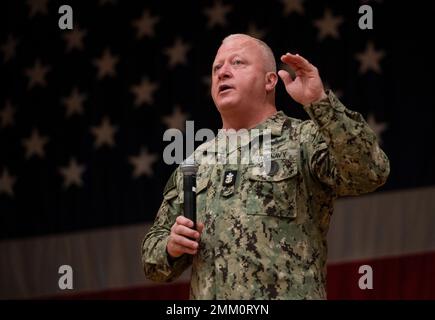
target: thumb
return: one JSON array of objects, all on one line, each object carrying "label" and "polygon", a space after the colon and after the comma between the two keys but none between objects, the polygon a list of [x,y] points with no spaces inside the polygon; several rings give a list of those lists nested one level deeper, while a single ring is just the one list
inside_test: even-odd
[{"label": "thumb", "polygon": [[294,81],[293,80],[288,72],[284,70],[280,70],[279,69],[278,74],[284,83],[285,87],[286,86]]}]

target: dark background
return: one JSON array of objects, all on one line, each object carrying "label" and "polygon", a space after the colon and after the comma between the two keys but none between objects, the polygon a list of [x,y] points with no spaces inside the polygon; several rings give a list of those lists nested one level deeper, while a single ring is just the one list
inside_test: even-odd
[{"label": "dark background", "polygon": [[[374,13],[374,30],[361,30],[358,26],[358,7],[366,2],[352,1],[304,1],[304,15],[296,13],[285,15],[281,1],[222,1],[226,5],[231,4],[232,10],[227,16],[227,25],[208,28],[204,9],[213,5],[213,1],[118,1],[109,5],[98,1],[48,1],[48,13],[30,17],[28,5],[23,1],[0,1],[0,44],[5,44],[10,34],[18,40],[15,55],[7,61],[0,56],[0,111],[9,100],[15,109],[15,125],[0,129],[0,177],[6,168],[16,179],[13,196],[0,192],[0,240],[143,222],[153,220],[162,199],[162,191],[167,179],[175,167],[164,164],[162,154],[167,143],[161,140],[166,127],[162,120],[177,105],[195,121],[195,129],[210,128],[216,132],[220,125],[220,117],[213,104],[207,86],[202,79],[210,73],[212,61],[222,39],[232,33],[247,32],[250,23],[266,32],[263,40],[271,46],[278,61],[280,55],[288,51],[301,54],[318,67],[325,84],[336,92],[341,92],[341,99],[348,108],[358,111],[367,118],[370,113],[387,127],[382,133],[382,146],[391,161],[391,175],[381,191],[427,186],[435,183],[435,139],[433,20],[435,16],[434,3],[429,1],[398,2],[386,1],[369,1]],[[65,31],[58,29],[58,7],[63,4],[70,4],[74,11],[74,23],[86,31],[83,50],[66,51]],[[370,71],[360,75],[356,54],[364,51],[369,40],[386,53],[380,62],[382,73]],[[104,116],[109,116],[111,123],[118,126],[114,147],[95,148],[90,128],[99,124]],[[143,146],[160,157],[153,165],[153,175],[134,178],[128,157],[138,154]],[[326,8],[330,8],[334,16],[343,16],[338,39],[330,37],[318,41],[318,29],[312,22],[323,17]],[[83,176],[83,186],[64,189],[59,167],[66,166],[71,156],[86,167]],[[26,159],[22,140],[30,135],[33,127],[50,139],[45,148],[45,158],[34,157]],[[144,76],[159,85],[153,96],[153,103],[135,107],[131,87],[139,83]],[[138,39],[132,21],[140,18],[145,7],[161,20],[154,27],[155,36]],[[97,79],[97,69],[91,61],[100,57],[107,47],[118,59],[115,76]],[[70,94],[74,86],[86,94],[83,114],[67,118],[61,100]],[[172,46],[177,36],[190,45],[186,64],[169,67],[165,48]],[[281,82],[277,86],[277,106],[291,117],[308,119],[303,109],[288,96]],[[33,66],[36,59],[51,66],[46,78],[47,86],[28,89],[28,79],[25,70]]]}]

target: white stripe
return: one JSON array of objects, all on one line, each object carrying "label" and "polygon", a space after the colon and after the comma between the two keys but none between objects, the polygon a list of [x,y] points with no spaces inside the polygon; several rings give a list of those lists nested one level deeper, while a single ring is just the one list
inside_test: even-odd
[{"label": "white stripe", "polygon": [[328,240],[329,246],[329,263],[338,263],[353,260],[418,253],[422,252],[435,251],[435,187],[415,189],[380,193],[352,198],[348,198],[337,201],[335,212],[332,219]]},{"label": "white stripe", "polygon": [[[0,298],[25,298],[65,293],[74,293],[80,291],[95,291],[125,287],[141,286],[151,284],[144,276],[141,265],[141,253],[140,248],[141,242],[149,226],[140,225],[118,228],[114,228],[63,235],[41,237],[23,240],[4,241],[0,243]],[[74,290],[59,290],[58,285],[59,276],[58,267],[65,264],[72,266]],[[190,281],[190,270],[187,270],[178,281]]]}]

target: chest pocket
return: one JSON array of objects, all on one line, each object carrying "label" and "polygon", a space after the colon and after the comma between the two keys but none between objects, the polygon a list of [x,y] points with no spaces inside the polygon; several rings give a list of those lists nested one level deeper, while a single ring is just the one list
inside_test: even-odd
[{"label": "chest pocket", "polygon": [[209,189],[211,182],[209,173],[200,170],[197,175],[196,184],[196,196],[197,212],[198,218],[206,211],[207,205],[207,190]]},{"label": "chest pocket", "polygon": [[248,168],[247,175],[248,180],[247,197],[247,214],[270,216],[295,219],[296,215],[296,205],[297,177],[298,171],[296,161],[291,159],[272,159],[269,173],[261,166],[253,166]]},{"label": "chest pocket", "polygon": [[[210,178],[209,173],[199,170],[196,177],[196,193],[197,195],[205,191],[209,186]],[[178,193],[178,198],[181,203],[185,202],[184,201],[183,184],[183,178],[181,178],[179,182],[179,184],[181,192]]]}]

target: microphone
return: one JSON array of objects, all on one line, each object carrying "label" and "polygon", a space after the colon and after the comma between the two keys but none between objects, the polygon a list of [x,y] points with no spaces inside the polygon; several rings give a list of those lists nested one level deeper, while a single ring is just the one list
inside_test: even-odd
[{"label": "microphone", "polygon": [[193,159],[188,158],[182,163],[180,167],[183,174],[183,180],[184,202],[184,216],[189,219],[193,221],[194,225],[193,227],[196,231],[196,175],[198,168]]}]

